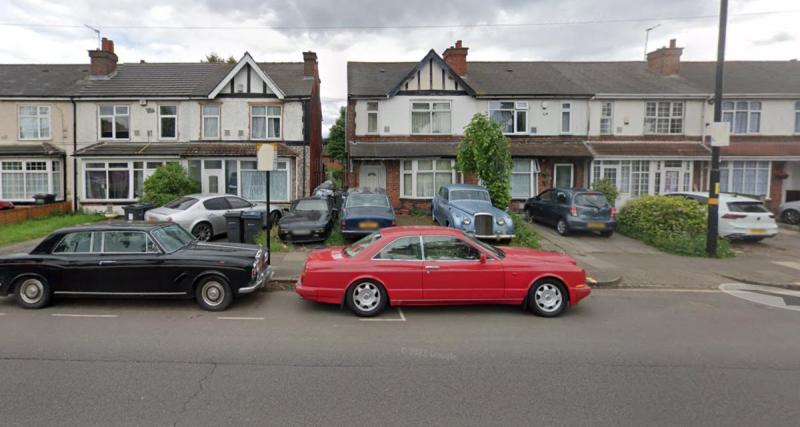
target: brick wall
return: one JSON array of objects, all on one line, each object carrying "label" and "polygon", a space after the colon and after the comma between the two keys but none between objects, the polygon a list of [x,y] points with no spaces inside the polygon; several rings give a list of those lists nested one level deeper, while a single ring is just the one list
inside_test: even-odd
[{"label": "brick wall", "polygon": [[71,212],[72,202],[68,200],[67,201],[44,205],[40,205],[18,206],[14,209],[10,210],[0,211],[0,224],[13,224],[25,221],[31,219],[44,217],[55,214],[63,214]]},{"label": "brick wall", "polygon": [[783,185],[784,179],[777,176],[784,174],[786,165],[786,162],[776,162],[772,162],[772,173],[770,186],[769,199],[767,202],[767,206],[772,212],[777,212],[783,197]]}]

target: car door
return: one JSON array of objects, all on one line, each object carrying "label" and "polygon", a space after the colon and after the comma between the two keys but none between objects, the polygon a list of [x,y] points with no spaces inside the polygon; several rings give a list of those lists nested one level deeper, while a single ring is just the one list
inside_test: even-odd
[{"label": "car door", "polygon": [[389,243],[371,259],[371,269],[378,274],[383,282],[392,301],[417,301],[423,299],[422,277],[423,273],[422,264],[423,262],[421,244],[419,236],[401,237]]},{"label": "car door", "polygon": [[447,189],[444,187],[440,187],[440,188],[432,203],[433,209],[433,215],[435,220],[440,224],[444,224],[446,219],[444,214],[445,206],[444,206],[447,202]]},{"label": "car door", "polygon": [[90,278],[99,292],[138,294],[161,293],[163,289],[163,283],[164,271],[160,268],[165,262],[160,250],[149,236],[143,231],[133,230],[102,231],[102,251],[96,258],[96,267]]},{"label": "car door", "polygon": [[570,199],[569,194],[563,191],[555,190],[555,197],[551,201],[549,212],[549,216],[551,224],[555,224],[570,211]]},{"label": "car door", "polygon": [[212,224],[213,232],[215,235],[223,232],[226,229],[224,213],[232,208],[224,195],[219,197],[215,197],[208,199],[203,202],[208,220]]},{"label": "car door", "polygon": [[98,254],[101,250],[101,232],[84,231],[68,233],[54,247],[51,253],[52,259],[62,267],[58,279],[59,284],[53,291],[60,293],[93,292],[98,291],[97,284],[94,280],[95,271],[98,267]]},{"label": "car door", "polygon": [[[488,256],[482,251],[466,240],[455,236],[423,236],[423,293],[425,301],[476,302],[503,299],[505,284],[504,271],[501,263],[492,256]],[[487,256],[483,261],[481,255]]]},{"label": "car door", "polygon": [[552,222],[548,213],[550,209],[554,190],[547,190],[539,194],[538,200],[534,200],[533,207],[533,215],[538,221],[547,222],[547,223]]}]

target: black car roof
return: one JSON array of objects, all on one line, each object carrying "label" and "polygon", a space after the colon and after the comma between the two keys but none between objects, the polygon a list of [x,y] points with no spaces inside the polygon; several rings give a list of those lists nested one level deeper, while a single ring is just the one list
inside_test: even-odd
[{"label": "black car roof", "polygon": [[147,231],[163,227],[173,223],[160,222],[129,221],[127,222],[120,222],[96,224],[92,224],[80,225],[58,230],[59,233],[75,232],[80,231],[103,231],[126,230],[130,230]]}]

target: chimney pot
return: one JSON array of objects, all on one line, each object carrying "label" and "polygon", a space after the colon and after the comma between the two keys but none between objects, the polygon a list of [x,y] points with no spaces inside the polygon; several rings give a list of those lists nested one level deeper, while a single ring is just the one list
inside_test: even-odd
[{"label": "chimney pot", "polygon": [[683,48],[677,46],[676,39],[671,39],[668,47],[662,47],[647,54],[647,65],[649,70],[656,73],[667,76],[671,75],[678,74],[680,70],[680,58],[682,54]]},{"label": "chimney pot", "polygon": [[303,52],[304,66],[304,77],[314,77],[317,73],[317,54],[311,50],[307,52]]},{"label": "chimney pot", "polygon": [[467,74],[467,60],[468,48],[462,46],[462,40],[457,40],[454,47],[452,46],[446,49],[443,54],[443,58],[446,64],[457,74],[462,77]]},{"label": "chimney pot", "polygon": [[676,39],[670,39],[670,48],[675,48],[676,46]]},{"label": "chimney pot", "polygon": [[100,49],[89,51],[90,61],[90,76],[95,78],[102,77],[108,77],[116,71],[118,59],[117,55],[114,52],[114,45],[113,41],[102,37]]}]

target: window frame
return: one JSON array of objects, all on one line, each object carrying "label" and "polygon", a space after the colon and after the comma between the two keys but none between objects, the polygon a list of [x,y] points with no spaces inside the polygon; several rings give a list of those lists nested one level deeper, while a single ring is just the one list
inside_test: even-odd
[{"label": "window frame", "polygon": [[[445,235],[421,235],[421,246],[423,261],[428,262],[444,263],[459,262],[480,262],[480,255],[483,255],[489,257],[482,249],[474,245],[471,241],[463,239],[457,236]],[[479,255],[479,259],[464,259],[442,260],[433,260],[429,259],[425,247],[425,238],[438,238],[444,238],[456,240],[474,249]]]},{"label": "window frame", "polygon": [[[137,230],[106,230],[97,232],[101,234],[100,248],[100,252],[92,252],[94,253],[116,255],[126,255],[130,256],[156,254],[163,254],[164,250],[160,246],[156,239],[151,237],[148,232]],[[107,252],[105,249],[105,238],[107,233],[133,233],[144,234],[146,239],[145,248],[145,252]],[[147,242],[150,242],[156,249],[156,251],[149,251],[148,248]],[[94,241],[94,235],[92,238],[92,244]]]},{"label": "window frame", "polygon": [[[512,159],[512,163],[516,161],[529,161],[530,169],[528,172],[515,172],[512,164],[512,169],[510,183],[512,187],[512,200],[526,200],[539,194],[538,186],[539,176],[541,172],[540,166],[538,160],[534,158],[517,157]],[[530,191],[528,196],[523,198],[515,197],[513,189],[513,175],[521,175],[528,176],[529,182],[529,189]]]},{"label": "window frame", "polygon": [[[200,117],[201,115],[200,134],[201,140],[222,140],[222,105],[219,103],[204,103],[200,105]],[[206,118],[217,118],[217,135],[212,137],[213,136],[206,136],[206,123],[205,125]],[[218,113],[215,115],[205,114],[205,107],[215,107],[218,109]]]},{"label": "window frame", "polygon": [[[160,104],[157,106],[158,110],[158,134],[159,140],[173,141],[178,139],[178,104]],[[174,119],[174,129],[175,135],[171,137],[165,137],[163,134],[162,119],[168,118]],[[163,107],[175,107],[175,115],[168,115],[162,114],[161,109]]]},{"label": "window frame", "polygon": [[[386,261],[397,262],[425,262],[424,245],[423,247],[422,235],[416,236],[405,236],[399,237],[391,241],[385,245],[372,256],[371,261],[386,262]],[[418,239],[417,244],[419,245],[420,255],[421,259],[395,259],[379,258],[379,256],[393,245],[403,239],[412,239],[416,237]]]},{"label": "window frame", "polygon": [[[380,113],[379,115],[380,110],[379,101],[366,101],[366,107],[367,125],[366,134],[378,134],[380,126],[379,123]],[[373,130],[370,129],[370,118],[373,114],[375,117],[375,129]],[[374,109],[369,109],[372,103],[375,107]]]},{"label": "window frame", "polygon": [[[491,100],[487,102],[487,109],[488,117],[493,120],[492,117],[492,112],[499,111],[508,111],[512,113],[512,132],[506,132],[505,128],[502,132],[506,135],[525,135],[529,134],[529,123],[528,119],[530,107],[530,103],[527,101],[501,100]],[[524,115],[525,128],[521,131],[518,131],[519,121],[519,113]],[[502,104],[510,102],[513,106],[510,108],[503,108]],[[493,104],[495,104],[495,108],[493,108]]]},{"label": "window frame", "polygon": [[[285,171],[287,175],[287,200],[273,198],[275,192],[271,192],[271,202],[289,202],[293,199],[292,192],[293,184],[292,180],[293,176],[293,168],[291,160],[291,157],[281,156],[277,158],[277,163],[285,162],[286,166],[285,169],[276,169],[281,172]],[[263,172],[256,169],[244,168],[242,163],[249,162],[255,162],[257,163],[255,159],[244,159],[240,158],[235,160],[237,161],[237,192],[236,196],[250,202],[263,201],[260,199],[250,199],[245,197],[242,193],[243,188],[242,181],[242,176],[243,172]],[[223,163],[223,170],[227,176],[227,163]],[[270,184],[272,186],[272,180]],[[270,172],[274,173],[275,171]]]},{"label": "window frame", "polygon": [[[434,188],[433,193],[430,197],[418,196],[417,191],[417,177],[419,173],[433,173],[434,175],[434,187],[436,184],[436,173],[442,174],[448,172],[444,170],[439,171],[436,167],[436,161],[449,161],[451,165],[451,184],[460,183],[463,179],[462,175],[455,170],[455,159],[431,158],[420,158],[418,159],[406,159],[400,160],[400,191],[399,195],[400,199],[419,200],[432,200],[438,192],[438,188]],[[423,169],[422,172],[418,168],[418,162],[421,161],[432,161],[433,169]],[[411,175],[411,195],[405,195],[405,175]],[[404,170],[404,162],[411,162],[412,169],[408,170]]]},{"label": "window frame", "polygon": [[[130,104],[100,104],[97,106],[98,130],[98,140],[107,141],[130,141],[132,133],[131,124],[131,109]],[[128,136],[124,138],[117,137],[118,133],[117,128],[117,117],[126,117],[128,122]],[[111,129],[112,137],[103,137],[102,124],[103,118],[111,118],[112,129]],[[112,114],[110,115],[102,113],[102,107],[112,107]],[[116,110],[120,107],[125,107],[127,110],[127,114],[118,114]]]},{"label": "window frame", "polygon": [[[144,158],[133,160],[122,160],[105,158],[103,159],[84,159],[81,164],[81,175],[82,183],[80,191],[82,196],[82,200],[86,202],[129,202],[139,200],[136,193],[137,187],[137,173],[141,173],[142,184],[157,168],[150,168],[149,165],[161,164],[156,166],[164,165],[170,163],[178,163],[184,165],[177,159],[153,158]],[[126,170],[128,173],[129,188],[127,197],[123,199],[109,199],[109,172]],[[90,182],[87,178],[89,171],[104,171],[106,176],[105,198],[101,199],[87,197],[89,194],[87,186]],[[110,168],[109,164],[122,164],[123,162],[127,165],[125,169],[118,167]],[[103,163],[103,168],[89,165],[95,165]],[[143,187],[138,189],[142,191]]]},{"label": "window frame", "polygon": [[[282,117],[283,110],[282,105],[271,103],[267,104],[250,104],[249,107],[250,135],[250,140],[281,140],[283,122]],[[255,118],[263,118],[265,127],[264,132],[264,137],[255,137]],[[271,129],[270,122],[272,120],[277,120],[278,122],[277,135],[273,136],[269,134]],[[264,108],[264,114],[254,114],[254,108]],[[270,108],[278,108],[279,110],[278,115],[270,114]]]},{"label": "window frame", "polygon": [[[39,194],[42,192],[31,192],[31,198],[24,198],[24,195],[29,193],[28,188],[28,175],[33,174],[47,175],[47,191],[43,194],[52,194],[56,195],[56,200],[64,200],[64,190],[63,159],[47,158],[12,157],[8,158],[4,158],[0,160],[0,199],[15,202],[33,202],[33,194]],[[3,188],[3,181],[6,174],[20,175],[22,180],[22,186],[23,198],[12,197],[4,193]],[[45,169],[28,169],[29,163],[45,163]],[[20,163],[20,169],[6,169],[6,165],[12,163]],[[58,176],[58,188],[56,188],[56,182],[54,175]],[[57,169],[54,165],[58,165]]]},{"label": "window frame", "polygon": [[[734,180],[734,172],[738,169],[742,169],[742,187],[746,186],[745,182],[747,177],[747,163],[751,162],[755,162],[755,169],[754,179],[758,180],[758,171],[765,169],[758,164],[763,163],[767,163],[766,172],[766,187],[765,194],[753,194],[753,196],[764,197],[765,200],[771,200],[772,172],[773,162],[769,160],[725,160],[720,163],[720,171],[725,173],[726,179],[724,190],[722,187],[722,176],[720,176],[720,184],[721,192],[732,193],[736,193],[733,188]],[[734,167],[736,163],[741,163],[743,167],[739,168]],[[753,187],[758,184],[756,180]],[[741,195],[746,193],[737,193]]]},{"label": "window frame", "polygon": [[794,102],[794,115],[795,119],[794,128],[794,133],[796,134],[800,134],[800,100]]},{"label": "window frame", "polygon": [[[761,133],[761,126],[763,110],[763,104],[761,101],[745,100],[737,100],[723,99],[721,109],[722,107],[721,120],[729,124],[729,130],[731,135],[743,135],[752,134],[756,135]],[[740,132],[736,131],[737,117],[737,113],[744,113],[746,118],[745,128],[744,132]],[[752,126],[754,122],[753,117],[756,114],[758,118],[757,125],[757,130],[751,130],[756,126]],[[742,103],[746,104],[746,108],[741,110],[740,106]],[[726,104],[731,104],[732,108],[726,108]],[[725,119],[729,114],[730,122]],[[757,104],[758,108],[754,109],[754,104]]]},{"label": "window frame", "polygon": [[[410,133],[413,135],[453,135],[453,125],[452,121],[453,115],[452,100],[412,100],[410,102]],[[434,112],[449,112],[450,118],[450,124],[449,129],[445,132],[434,132],[433,126],[434,122]],[[414,120],[413,118],[415,113],[427,113],[429,121],[429,132],[414,132]],[[434,110],[434,104],[444,104],[445,102],[448,106],[448,110]],[[428,104],[429,106],[427,110],[419,109],[415,109],[414,104]]]},{"label": "window frame", "polygon": [[[614,101],[601,101],[600,108],[600,119],[599,126],[598,130],[600,135],[614,135]],[[607,129],[608,130],[604,131],[604,121],[607,121]],[[606,105],[608,108],[609,115],[605,114],[606,110]]]},{"label": "window frame", "polygon": [[[643,128],[643,134],[648,135],[681,135],[685,134],[685,129],[686,103],[682,100],[656,100],[645,102],[645,106]],[[658,132],[658,119],[667,120],[667,132]],[[659,105],[667,102],[669,114],[666,116],[659,115]],[[680,132],[672,132],[673,122],[680,119],[681,127]],[[675,105],[681,105],[681,112],[680,116],[674,116]],[[655,116],[648,115],[649,107],[650,103],[654,105]],[[653,131],[648,130],[648,121],[653,120]]]},{"label": "window frame", "polygon": [[[560,134],[565,135],[569,135],[573,134],[572,125],[573,122],[572,117],[572,102],[561,102],[560,128]],[[566,123],[568,128],[565,131],[565,117],[567,117]]]},{"label": "window frame", "polygon": [[[45,141],[52,140],[52,109],[50,105],[28,104],[20,104],[17,109],[18,111],[17,117],[18,121],[18,140],[23,141]],[[28,118],[34,118],[36,121],[36,137],[24,137],[23,134],[22,121],[23,117]],[[36,108],[36,115],[23,115],[23,108]],[[48,134],[46,137],[42,137],[42,122],[46,119]],[[42,107],[47,110],[46,115],[42,116],[41,111]]]}]

